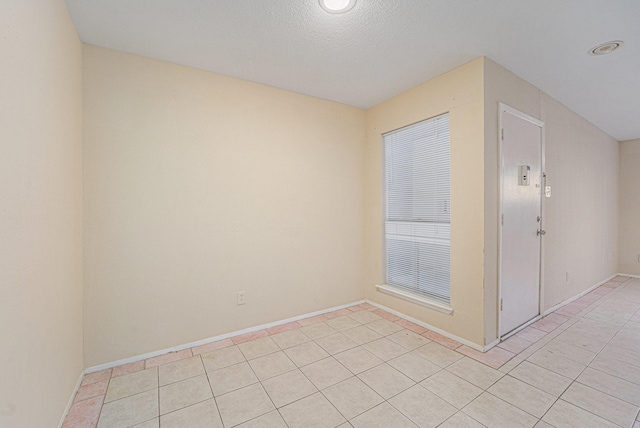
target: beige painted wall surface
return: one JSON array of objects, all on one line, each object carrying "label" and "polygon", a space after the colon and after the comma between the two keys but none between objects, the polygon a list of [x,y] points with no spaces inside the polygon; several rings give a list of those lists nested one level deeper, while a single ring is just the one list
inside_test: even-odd
[{"label": "beige painted wall surface", "polygon": [[39,428],[57,426],[83,368],[82,331],[82,185],[81,131],[82,105],[81,44],[63,1],[20,0],[2,3],[0,18],[0,339],[0,427]]},{"label": "beige painted wall surface", "polygon": [[[382,103],[367,111],[366,179],[367,186],[366,199],[366,284],[367,298],[451,333],[482,346],[483,252],[483,200],[484,186],[482,177],[484,173],[483,156],[484,125],[483,120],[483,58],[480,58]],[[450,112],[451,144],[451,304],[455,312],[450,316],[376,291],[375,285],[384,283],[383,233],[384,207],[383,203],[382,134],[443,113]]]},{"label": "beige painted wall surface", "polygon": [[[364,111],[350,107],[231,78],[111,50],[84,45],[85,258],[85,359],[88,367],[363,299],[363,224]],[[236,306],[236,292],[246,290],[246,306]]]},{"label": "beige painted wall surface", "polygon": [[[497,338],[498,214],[498,179],[498,105],[499,101],[545,122],[545,140],[547,183],[552,189],[552,197],[545,200],[544,227],[547,233],[544,239],[544,308],[548,309],[586,290],[617,272],[618,224],[618,142],[563,105],[494,62],[488,59],[485,62],[485,164],[487,173],[485,177],[485,239],[486,243],[485,266],[485,328],[488,342]],[[569,271],[569,282],[565,280]]]},{"label": "beige painted wall surface", "polygon": [[639,189],[640,177],[640,139],[620,141],[620,193],[619,228],[620,232],[619,255],[619,272],[634,275],[640,275],[640,193]]}]

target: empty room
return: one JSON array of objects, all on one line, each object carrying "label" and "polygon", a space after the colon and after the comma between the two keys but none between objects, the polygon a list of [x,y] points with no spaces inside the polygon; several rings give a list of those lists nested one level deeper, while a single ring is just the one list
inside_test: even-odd
[{"label": "empty room", "polygon": [[640,2],[592,0],[397,0],[1,0],[0,5],[0,428],[215,428],[640,427],[640,25]]}]

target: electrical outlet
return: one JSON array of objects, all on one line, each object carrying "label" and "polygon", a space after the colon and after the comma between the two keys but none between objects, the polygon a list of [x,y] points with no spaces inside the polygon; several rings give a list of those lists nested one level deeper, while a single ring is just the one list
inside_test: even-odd
[{"label": "electrical outlet", "polygon": [[237,293],[237,305],[243,305],[246,303],[245,298],[245,291],[240,291],[238,292]]}]

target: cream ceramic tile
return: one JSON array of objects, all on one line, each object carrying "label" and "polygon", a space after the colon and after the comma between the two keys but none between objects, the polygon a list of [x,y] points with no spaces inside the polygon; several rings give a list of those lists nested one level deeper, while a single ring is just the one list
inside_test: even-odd
[{"label": "cream ceramic tile", "polygon": [[344,418],[332,404],[320,393],[316,393],[281,408],[280,413],[289,428],[333,428],[345,422]]},{"label": "cream ceramic tile", "polygon": [[590,365],[590,367],[626,380],[635,384],[640,385],[640,366],[630,364],[610,358],[598,355]]},{"label": "cream ceramic tile", "polygon": [[561,334],[557,336],[555,340],[559,341],[565,344],[570,345],[596,353],[601,351],[606,344],[606,342],[598,341],[583,335],[577,332],[573,331],[566,330]]},{"label": "cream ceramic tile", "polygon": [[515,356],[515,354],[499,347],[495,347],[485,352],[478,351],[468,346],[464,345],[456,349],[456,351],[471,358],[495,369],[499,368]]},{"label": "cream ceramic tile", "polygon": [[160,421],[162,428],[223,428],[222,422],[215,403],[213,399],[210,399],[181,409],[171,413],[166,414],[160,417]]},{"label": "cream ceramic tile", "polygon": [[554,427],[543,421],[539,421],[534,427],[535,428],[554,428]]},{"label": "cream ceramic tile", "polygon": [[640,407],[640,385],[635,384],[592,368],[588,368],[578,377],[577,381],[583,384],[607,394]]},{"label": "cream ceramic tile", "polygon": [[560,396],[572,382],[572,380],[553,372],[531,363],[524,361],[509,373],[509,375],[546,392],[556,397]]},{"label": "cream ceramic tile", "polygon": [[382,397],[388,399],[407,389],[416,383],[403,374],[387,364],[382,364],[357,375],[360,379]]},{"label": "cream ceramic tile", "polygon": [[368,343],[362,346],[376,356],[384,361],[390,360],[404,354],[408,352],[407,349],[397,344],[386,338],[382,338],[372,342]]},{"label": "cream ceramic tile", "polygon": [[330,355],[315,342],[308,342],[286,349],[284,351],[291,360],[299,367],[301,367],[325,358]]},{"label": "cream ceramic tile", "polygon": [[483,392],[483,390],[472,384],[444,370],[443,370],[424,380],[419,384],[457,408],[461,409],[471,402]]},{"label": "cream ceramic tile", "polygon": [[242,343],[238,346],[240,350],[246,359],[250,360],[269,354],[280,351],[280,349],[274,341],[269,337],[264,337],[258,339]]},{"label": "cream ceramic tile", "polygon": [[416,382],[419,382],[438,372],[443,369],[438,366],[423,358],[413,353],[409,353],[388,361],[388,364],[401,372]]},{"label": "cream ceramic tile", "polygon": [[536,342],[546,336],[546,332],[539,330],[530,326],[525,328],[516,334],[516,336],[531,342]]},{"label": "cream ceramic tile", "polygon": [[104,404],[98,424],[98,428],[124,428],[147,421],[158,416],[158,390],[154,389],[149,391],[144,392]]},{"label": "cream ceramic tile", "polygon": [[623,401],[582,384],[574,382],[561,397],[564,400],[581,408],[597,415],[609,421],[624,427],[631,426],[635,419],[639,407]]},{"label": "cream ceramic tile", "polygon": [[217,370],[209,372],[208,375],[209,382],[214,395],[214,396],[218,396],[245,387],[258,382],[258,380],[248,363],[245,362],[230,366]]},{"label": "cream ceramic tile", "polygon": [[346,336],[341,333],[334,333],[336,334],[329,335],[316,340],[316,343],[322,347],[327,352],[332,355],[358,346],[357,343],[353,341]]},{"label": "cream ceramic tile", "polygon": [[458,411],[452,406],[434,394],[419,385],[417,385],[389,399],[389,403],[397,409],[404,415],[421,428],[426,427],[436,427]]},{"label": "cream ceramic tile", "polygon": [[349,317],[350,317],[362,324],[365,324],[379,320],[382,318],[378,315],[370,311],[359,311],[361,312],[356,312],[349,315]]},{"label": "cream ceramic tile", "polygon": [[[374,331],[365,326],[362,326],[347,330],[341,332],[359,345],[366,343],[382,338],[382,336]],[[369,313],[369,311],[360,311],[363,313]]]},{"label": "cream ceramic tile", "polygon": [[633,351],[626,349],[620,348],[610,344],[609,343],[598,356],[609,358],[640,367],[640,352]]},{"label": "cream ceramic tile", "polygon": [[237,426],[237,428],[288,428],[277,410],[273,411],[265,414],[242,424]]},{"label": "cream ceramic tile", "polygon": [[441,428],[484,428],[484,426],[469,416],[462,412],[458,412],[438,427]]},{"label": "cream ceramic tile", "polygon": [[341,413],[348,420],[370,409],[384,401],[381,397],[358,378],[353,377],[323,390],[323,394]]},{"label": "cream ceramic tile", "polygon": [[556,397],[521,381],[509,376],[505,376],[489,388],[488,392],[530,414],[540,419],[557,399]]},{"label": "cream ceramic tile", "polygon": [[109,402],[150,390],[158,388],[158,368],[151,368],[142,371],[114,378],[110,381],[104,402]]},{"label": "cream ceramic tile", "polygon": [[204,367],[200,356],[195,356],[159,366],[158,368],[159,374],[159,385],[162,386],[192,377],[194,377],[205,373]]},{"label": "cream ceramic tile", "polygon": [[573,379],[577,378],[579,375],[587,366],[562,357],[547,350],[543,349],[538,351],[528,358],[527,361],[566,377]]},{"label": "cream ceramic tile", "polygon": [[263,382],[263,386],[267,393],[270,397],[276,407],[279,408],[288,404],[317,392],[316,388],[300,370],[294,370],[275,377],[274,377]]},{"label": "cream ceramic tile", "polygon": [[342,316],[326,321],[326,324],[338,331],[346,330],[360,326],[362,324],[349,316]]},{"label": "cream ceramic tile", "polygon": [[377,315],[392,322],[393,322],[400,319],[401,318],[397,316],[381,309],[376,309],[372,311],[372,313]]},{"label": "cream ceramic tile", "polygon": [[283,351],[280,351],[275,353],[269,354],[259,358],[249,361],[251,367],[259,379],[262,381],[286,372],[296,368],[295,364],[289,359]]},{"label": "cream ceramic tile", "polygon": [[509,351],[515,353],[519,353],[531,346],[533,342],[527,340],[516,335],[513,336],[498,344],[497,346],[501,348]]},{"label": "cream ceramic tile", "polygon": [[382,363],[383,361],[367,350],[364,346],[360,346],[336,355],[335,356],[336,360],[337,360],[354,374],[358,374]]},{"label": "cream ceramic tile", "polygon": [[420,335],[409,330],[405,329],[392,334],[386,337],[390,340],[409,350],[413,350],[427,344],[430,340]]},{"label": "cream ceramic tile", "polygon": [[464,412],[487,427],[498,428],[528,428],[532,427],[537,423],[538,419],[510,404],[490,394],[485,392],[464,408]]},{"label": "cream ceramic tile", "polygon": [[394,322],[404,328],[409,330],[420,335],[421,334],[427,331],[427,329],[417,324],[405,319],[400,319]]},{"label": "cream ceramic tile", "polygon": [[441,367],[446,367],[462,358],[462,355],[435,342],[431,342],[413,351],[413,353]]},{"label": "cream ceramic tile", "polygon": [[354,312],[347,308],[343,308],[343,309],[336,310],[325,314],[328,320],[352,314]]},{"label": "cream ceramic tile", "polygon": [[498,369],[500,371],[503,373],[507,374],[508,373],[515,368],[524,361],[524,358],[520,356],[516,356],[510,360]]},{"label": "cream ceramic tile", "polygon": [[160,416],[188,406],[204,401],[213,397],[213,395],[206,375],[201,375],[196,377],[191,378],[164,386],[159,388]]},{"label": "cream ceramic tile", "polygon": [[282,349],[286,349],[312,340],[305,335],[305,334],[298,330],[293,330],[284,332],[270,336],[273,341]]},{"label": "cream ceramic tile", "polygon": [[301,328],[300,330],[309,337],[314,340],[336,333],[337,331],[324,322],[318,322]]},{"label": "cream ceramic tile", "polygon": [[394,333],[403,329],[404,328],[386,319],[380,319],[373,322],[367,324],[367,327],[375,331],[381,335],[384,336]]},{"label": "cream ceramic tile", "polygon": [[142,423],[133,426],[130,428],[159,428],[160,421],[158,420],[161,418],[154,418]]},{"label": "cream ceramic tile", "polygon": [[297,321],[302,327],[310,325],[320,322],[325,321],[328,319],[326,315],[322,314],[300,320]]},{"label": "cream ceramic tile", "polygon": [[553,340],[542,348],[552,353],[587,366],[597,354],[587,350],[563,343],[559,341]]},{"label": "cream ceramic tile", "polygon": [[202,360],[206,371],[208,372],[239,363],[245,361],[245,357],[237,346],[231,346],[201,355]]},{"label": "cream ceramic tile", "polygon": [[225,427],[231,427],[250,420],[274,410],[274,405],[260,384],[255,384],[223,395],[216,398],[218,409]]},{"label": "cream ceramic tile", "polygon": [[613,428],[618,426],[612,423],[563,400],[558,400],[546,414],[542,419],[545,422],[550,424],[554,427],[561,428],[577,427],[584,428]]},{"label": "cream ceramic tile", "polygon": [[338,383],[352,376],[352,373],[332,357],[322,360],[300,368],[301,370],[316,387],[321,390],[330,386]]},{"label": "cream ceramic tile", "polygon": [[184,358],[188,358],[192,356],[192,352],[191,349],[180,350],[182,351],[170,352],[159,356],[150,358],[145,361],[145,368],[147,369],[159,366],[160,365],[180,360]]},{"label": "cream ceramic tile", "polygon": [[505,375],[501,372],[491,368],[483,364],[465,357],[446,368],[446,370],[467,381],[477,386],[482,389],[486,389]]},{"label": "cream ceramic tile", "polygon": [[351,420],[352,425],[356,428],[416,428],[417,426],[387,402],[385,402],[360,415]]}]

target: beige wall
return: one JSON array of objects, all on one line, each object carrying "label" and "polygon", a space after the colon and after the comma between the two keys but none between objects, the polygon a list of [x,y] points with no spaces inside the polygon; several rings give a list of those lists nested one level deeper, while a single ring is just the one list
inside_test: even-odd
[{"label": "beige wall", "polygon": [[57,426],[83,368],[82,339],[82,175],[81,130],[82,109],[81,74],[81,45],[63,1],[22,0],[2,2],[0,17],[0,339],[0,427],[52,427]]},{"label": "beige wall", "polygon": [[[363,218],[364,110],[151,59],[86,45],[84,49],[85,269],[85,358],[88,367],[363,299]],[[236,306],[236,292],[246,290],[246,306]]]},{"label": "beige wall", "polygon": [[[497,264],[498,188],[498,101],[545,122],[545,139],[547,183],[552,189],[552,197],[545,200],[545,213],[544,224],[547,234],[544,239],[544,308],[548,309],[584,291],[617,272],[618,224],[617,216],[618,196],[618,142],[563,105],[491,60],[485,59],[485,254],[485,327],[487,344],[497,338]],[[570,281],[565,281],[567,271]]]},{"label": "beige wall", "polygon": [[620,143],[620,181],[619,228],[620,232],[619,255],[619,272],[632,275],[640,275],[640,193],[639,189],[640,177],[640,139],[624,141]]},{"label": "beige wall", "polygon": [[[484,215],[483,204],[484,186],[482,178],[484,174],[483,155],[484,148],[483,97],[483,58],[480,58],[382,103],[367,111],[366,180],[366,243],[365,248],[367,260],[366,281],[367,298],[475,343],[482,344],[483,334],[483,305],[483,229]],[[450,112],[451,145],[451,305],[455,311],[450,316],[376,291],[375,284],[384,284],[383,233],[383,219],[382,134],[443,113]]]}]

